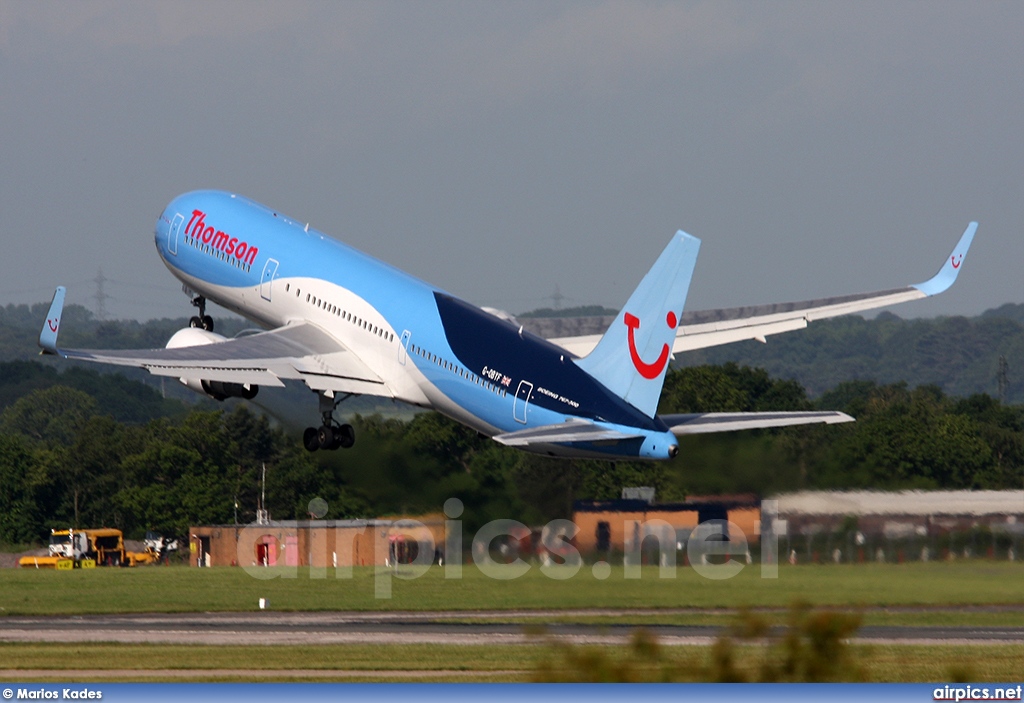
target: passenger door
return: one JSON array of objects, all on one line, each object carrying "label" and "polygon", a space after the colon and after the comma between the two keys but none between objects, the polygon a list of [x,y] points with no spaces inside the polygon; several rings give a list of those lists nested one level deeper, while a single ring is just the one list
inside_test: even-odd
[{"label": "passenger door", "polygon": [[260,296],[267,301],[271,301],[271,289],[274,276],[275,278],[279,263],[276,259],[268,259],[263,270],[260,287]]},{"label": "passenger door", "polygon": [[533,384],[525,380],[521,381],[517,389],[513,405],[513,412],[515,420],[526,425],[527,419],[527,415],[528,403],[532,394]]}]

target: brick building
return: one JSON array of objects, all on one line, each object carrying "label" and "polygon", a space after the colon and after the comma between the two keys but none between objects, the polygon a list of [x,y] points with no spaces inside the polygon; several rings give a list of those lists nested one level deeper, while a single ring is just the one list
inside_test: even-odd
[{"label": "brick building", "polygon": [[648,536],[653,536],[668,543],[674,542],[682,549],[691,532],[701,523],[712,521],[727,521],[740,530],[750,545],[760,541],[760,498],[751,494],[729,496],[693,496],[682,502],[659,503],[638,499],[624,499],[604,501],[577,501],[574,505],[573,521],[579,529],[574,541],[578,550],[584,554],[607,552],[624,552],[634,548]]},{"label": "brick building", "polygon": [[425,517],[417,519],[362,520],[271,521],[265,524],[196,526],[189,529],[190,566],[254,566],[339,567],[389,565],[395,562],[408,563],[418,558],[419,545],[432,543],[437,553],[429,555],[432,562],[443,548],[444,530],[443,519],[436,517]]}]

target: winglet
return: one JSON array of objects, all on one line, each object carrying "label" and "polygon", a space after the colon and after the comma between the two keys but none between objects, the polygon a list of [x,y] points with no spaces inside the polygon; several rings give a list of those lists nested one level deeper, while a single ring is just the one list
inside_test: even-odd
[{"label": "winglet", "polygon": [[57,340],[65,297],[66,288],[58,285],[39,337],[38,343],[44,354],[59,354],[57,347]]},{"label": "winglet", "polygon": [[927,281],[912,286],[928,296],[936,295],[948,289],[955,281],[964,258],[971,244],[978,226],[978,222],[971,222],[963,234],[953,251],[937,274]]}]

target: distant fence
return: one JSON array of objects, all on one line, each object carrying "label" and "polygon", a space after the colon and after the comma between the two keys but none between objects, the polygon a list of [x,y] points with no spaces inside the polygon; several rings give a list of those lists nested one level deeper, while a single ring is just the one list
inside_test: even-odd
[{"label": "distant fence", "polygon": [[823,563],[850,564],[874,562],[893,563],[939,561],[969,559],[1020,560],[1024,554],[1024,530],[991,530],[987,526],[961,531],[951,531],[932,534],[866,534],[855,531],[825,531],[783,535],[779,537],[779,556],[782,563]]}]

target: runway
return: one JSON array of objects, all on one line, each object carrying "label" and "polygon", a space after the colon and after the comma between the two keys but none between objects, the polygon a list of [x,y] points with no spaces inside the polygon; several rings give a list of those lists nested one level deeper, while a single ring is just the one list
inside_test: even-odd
[{"label": "runway", "polygon": [[[569,611],[473,611],[364,613],[338,612],[270,612],[0,617],[0,642],[104,642],[230,645],[425,644],[473,645],[523,644],[558,641],[582,644],[625,644],[639,627],[645,629],[665,645],[709,645],[728,630],[722,626],[649,624],[650,617],[671,611],[631,610],[577,610]],[[917,644],[1024,644],[1024,627],[867,625],[859,629],[854,642]],[[583,618],[616,616],[615,624],[550,623],[555,618]],[[629,615],[643,616],[643,624],[629,623]]]}]

